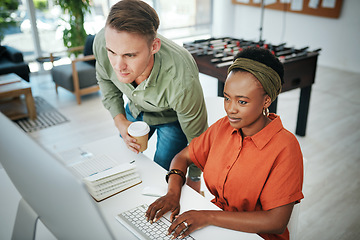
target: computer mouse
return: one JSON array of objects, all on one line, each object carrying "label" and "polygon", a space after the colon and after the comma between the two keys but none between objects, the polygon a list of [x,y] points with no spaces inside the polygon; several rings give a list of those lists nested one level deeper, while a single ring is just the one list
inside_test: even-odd
[{"label": "computer mouse", "polygon": [[159,197],[164,196],[167,192],[167,188],[164,186],[154,185],[150,185],[152,186],[147,186],[142,190],[142,194],[148,196]]}]

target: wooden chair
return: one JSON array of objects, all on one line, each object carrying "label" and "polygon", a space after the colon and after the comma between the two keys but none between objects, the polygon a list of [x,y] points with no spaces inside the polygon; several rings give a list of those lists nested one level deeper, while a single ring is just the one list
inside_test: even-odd
[{"label": "wooden chair", "polygon": [[[81,96],[84,95],[99,91],[99,88],[96,77],[95,64],[95,58],[93,54],[92,48],[93,42],[95,35],[88,35],[85,44],[86,45],[68,49],[67,52],[72,52],[76,51],[83,50],[83,57],[79,57],[72,60],[71,64],[61,65],[53,67],[51,71],[52,77],[56,87],[56,92],[58,95],[58,88],[59,86],[75,94],[78,104],[81,104]],[[50,59],[54,58],[54,54],[50,54]]]}]

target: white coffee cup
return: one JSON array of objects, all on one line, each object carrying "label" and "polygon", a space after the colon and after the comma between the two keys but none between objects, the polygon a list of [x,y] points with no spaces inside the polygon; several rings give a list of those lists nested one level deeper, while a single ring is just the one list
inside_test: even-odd
[{"label": "white coffee cup", "polygon": [[140,152],[142,152],[146,150],[148,145],[148,136],[150,129],[150,128],[146,122],[140,121],[136,121],[138,122],[134,122],[128,126],[128,134],[137,140],[137,142],[136,143],[140,145],[139,153]]}]

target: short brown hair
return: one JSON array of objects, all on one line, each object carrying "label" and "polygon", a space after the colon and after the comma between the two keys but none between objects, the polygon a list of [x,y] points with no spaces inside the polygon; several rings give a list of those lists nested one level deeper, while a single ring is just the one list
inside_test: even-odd
[{"label": "short brown hair", "polygon": [[157,30],[159,26],[160,22],[157,14],[155,10],[145,2],[138,0],[121,0],[112,6],[106,21],[106,26],[110,27],[118,31],[126,31],[130,33],[134,33],[142,35],[146,37],[148,41],[152,41],[156,36]]}]

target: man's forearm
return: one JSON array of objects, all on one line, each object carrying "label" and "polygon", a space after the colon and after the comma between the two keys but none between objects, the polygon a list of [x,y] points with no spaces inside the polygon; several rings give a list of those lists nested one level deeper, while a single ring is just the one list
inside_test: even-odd
[{"label": "man's forearm", "polygon": [[116,126],[122,136],[124,134],[127,132],[127,128],[130,123],[129,122],[124,114],[119,114],[117,115],[113,118],[115,126]]}]

